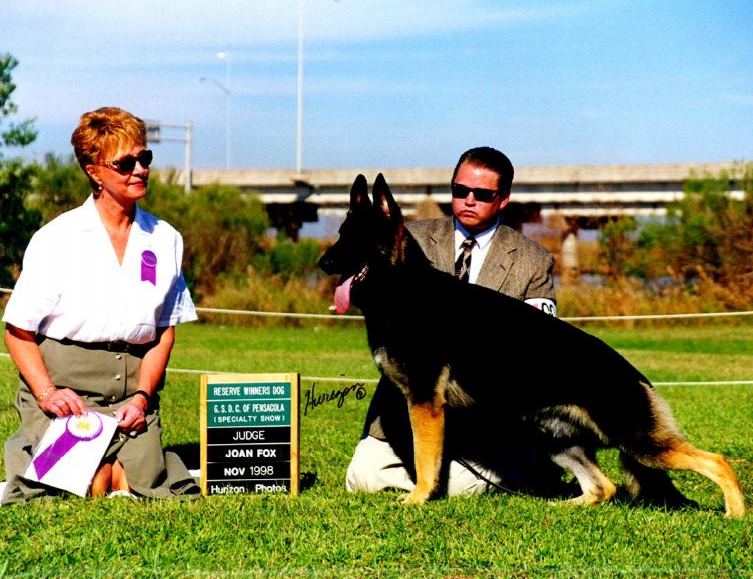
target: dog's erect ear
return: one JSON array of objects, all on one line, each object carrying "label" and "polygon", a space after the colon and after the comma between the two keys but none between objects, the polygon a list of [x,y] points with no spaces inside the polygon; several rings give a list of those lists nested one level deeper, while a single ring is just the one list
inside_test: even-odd
[{"label": "dog's erect ear", "polygon": [[379,173],[374,182],[372,190],[375,206],[380,208],[383,214],[395,222],[402,221],[402,216],[399,207],[395,201],[388,185],[382,173]]},{"label": "dog's erect ear", "polygon": [[358,174],[353,183],[350,193],[350,208],[353,209],[361,205],[370,205],[368,194],[368,184],[364,174]]}]

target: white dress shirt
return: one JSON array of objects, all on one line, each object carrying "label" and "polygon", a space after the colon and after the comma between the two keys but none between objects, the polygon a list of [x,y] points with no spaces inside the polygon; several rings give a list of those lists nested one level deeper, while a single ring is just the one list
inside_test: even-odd
[{"label": "white dress shirt", "polygon": [[[118,262],[114,248],[91,195],[83,205],[61,215],[40,229],[32,238],[25,252],[22,272],[4,312],[3,321],[25,330],[37,332],[52,338],[91,342],[124,340],[133,343],[146,343],[156,338],[156,328],[196,320],[197,316],[181,270],[183,246],[182,237],[172,226],[137,207],[122,263]],[[142,265],[142,255],[149,250],[156,256],[156,266],[145,271]]]},{"label": "white dress shirt", "polygon": [[[455,218],[455,234],[454,238],[455,250],[455,260],[456,262],[462,252],[462,244],[468,237],[473,236],[476,241],[471,251],[471,261],[468,282],[476,284],[479,274],[489,250],[494,234],[499,224],[499,220],[489,228],[478,234],[474,235],[467,231],[459,221]],[[557,313],[556,303],[550,299],[544,298],[533,298],[524,300],[526,303],[550,315],[556,317]]]},{"label": "white dress shirt", "polygon": [[473,236],[476,241],[471,251],[471,259],[468,282],[476,284],[480,271],[489,249],[493,237],[498,225],[498,222],[486,230],[478,234],[470,234],[456,218],[455,223],[455,259],[456,263],[462,251],[461,246],[467,238]]}]

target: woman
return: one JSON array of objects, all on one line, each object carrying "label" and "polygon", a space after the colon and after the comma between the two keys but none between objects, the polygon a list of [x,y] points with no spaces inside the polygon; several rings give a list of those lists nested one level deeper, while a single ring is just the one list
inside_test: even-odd
[{"label": "woman", "polygon": [[22,477],[51,418],[85,414],[89,409],[116,416],[119,427],[92,482],[91,495],[132,493],[138,496],[160,497],[198,493],[198,488],[177,455],[162,452],[158,391],[162,386],[177,323],[196,320],[196,313],[181,272],[182,238],[170,225],[141,210],[136,203],[145,197],[152,154],[146,147],[146,127],[142,120],[119,108],[103,108],[83,114],[71,140],[79,163],[94,189],[84,204],[54,219],[35,233],[24,255],[23,270],[4,312],[5,344],[22,377],[15,401],[22,422],[17,432],[6,442],[5,457],[8,482],[2,498],[3,505],[50,493],[55,490]]}]

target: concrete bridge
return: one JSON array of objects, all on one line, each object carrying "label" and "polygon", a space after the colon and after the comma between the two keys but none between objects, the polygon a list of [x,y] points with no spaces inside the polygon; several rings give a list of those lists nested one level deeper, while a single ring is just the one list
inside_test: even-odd
[{"label": "concrete bridge", "polygon": [[[666,212],[667,204],[682,198],[685,179],[694,176],[718,176],[723,170],[734,177],[739,165],[726,162],[595,166],[520,167],[516,169],[511,202],[506,211],[506,221],[518,226],[528,222],[537,222],[546,217],[557,215],[565,218],[571,228],[594,227],[607,220],[620,216],[663,216]],[[445,213],[449,213],[451,168],[353,169],[317,169],[297,174],[285,169],[217,170],[197,170],[193,172],[192,184],[195,188],[214,183],[239,186],[244,191],[257,193],[265,205],[274,225],[286,229],[294,238],[302,223],[317,221],[319,215],[342,213],[346,210],[350,185],[358,173],[363,173],[371,183],[380,171],[384,174],[397,200],[407,215],[414,213],[418,205],[429,200],[434,201]],[[743,197],[739,185],[731,176],[730,190],[735,197]]]}]

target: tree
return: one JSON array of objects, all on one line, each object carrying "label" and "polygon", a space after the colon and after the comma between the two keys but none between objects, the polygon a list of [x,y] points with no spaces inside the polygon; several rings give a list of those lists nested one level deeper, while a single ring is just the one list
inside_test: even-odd
[{"label": "tree", "polygon": [[[668,276],[692,291],[697,292],[703,290],[730,309],[749,308],[753,297],[753,267],[750,262],[753,251],[753,164],[743,164],[717,176],[691,176],[685,183],[683,198],[668,206],[668,213],[664,222],[645,224],[639,227],[635,220],[624,220],[613,223],[603,229],[600,235],[600,254],[611,267],[606,273],[612,277],[637,276],[650,280]],[[742,191],[742,200],[730,194],[731,186],[736,184]]]},{"label": "tree", "polygon": [[26,200],[32,189],[33,168],[14,158],[6,158],[4,150],[9,147],[23,147],[33,142],[37,135],[33,127],[34,119],[27,119],[17,123],[9,123],[3,127],[5,120],[17,112],[17,105],[10,99],[17,86],[12,81],[12,72],[19,62],[12,56],[4,52],[0,57],[0,286],[6,287],[12,284],[14,269],[20,266],[22,254],[33,232],[38,228],[40,221],[39,213],[26,207]]},{"label": "tree", "polygon": [[637,222],[632,216],[606,222],[599,232],[599,259],[601,264],[600,269],[605,276],[612,279],[616,279],[626,275],[630,275],[634,266],[635,253],[634,248],[634,241]]},{"label": "tree", "polygon": [[39,226],[41,220],[38,212],[28,209],[24,202],[26,197],[32,186],[33,168],[22,164],[18,159],[6,160],[0,159],[0,287],[11,287],[14,283],[15,274],[20,266],[23,253],[33,233]]},{"label": "tree", "polygon": [[[18,61],[9,53],[0,54],[0,122],[5,118],[15,114],[18,109],[16,104],[10,99],[17,86],[12,82],[11,72],[18,65]],[[37,138],[37,133],[33,126],[35,118],[24,120],[17,124],[10,123],[8,127],[0,132],[0,139],[5,147],[17,146],[22,147],[30,144]]]}]

